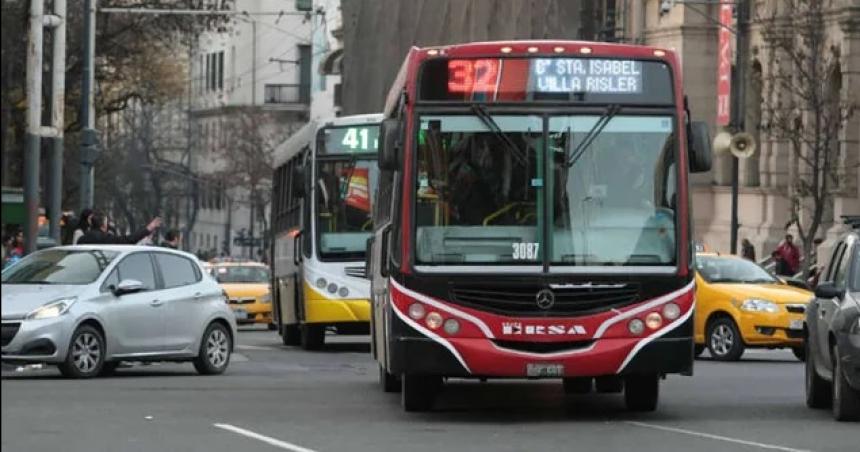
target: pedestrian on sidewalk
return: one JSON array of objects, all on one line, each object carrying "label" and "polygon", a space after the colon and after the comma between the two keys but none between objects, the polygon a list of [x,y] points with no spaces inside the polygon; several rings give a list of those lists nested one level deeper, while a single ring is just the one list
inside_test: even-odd
[{"label": "pedestrian on sidewalk", "polygon": [[72,243],[74,245],[78,244],[79,239],[88,231],[91,229],[91,220],[93,213],[92,209],[87,208],[82,210],[78,219],[78,224],[73,234]]},{"label": "pedestrian on sidewalk", "polygon": [[130,235],[119,235],[108,232],[108,218],[102,212],[95,212],[91,218],[91,228],[78,240],[78,244],[122,244],[133,245],[152,234],[161,224],[161,219],[155,216],[145,228]]},{"label": "pedestrian on sidewalk", "polygon": [[799,249],[793,243],[793,236],[790,234],[786,234],[784,241],[779,245],[776,251],[784,262],[783,270],[787,273],[780,273],[781,275],[792,276],[797,273],[798,269],[799,269],[800,255]]},{"label": "pedestrian on sidewalk", "polygon": [[755,249],[751,242],[750,242],[748,238],[744,238],[742,241],[742,257],[743,257],[753,262],[756,262],[756,258]]},{"label": "pedestrian on sidewalk", "polygon": [[165,233],[164,238],[160,246],[164,247],[179,250],[179,246],[181,242],[181,234],[179,230],[175,229],[170,229]]}]

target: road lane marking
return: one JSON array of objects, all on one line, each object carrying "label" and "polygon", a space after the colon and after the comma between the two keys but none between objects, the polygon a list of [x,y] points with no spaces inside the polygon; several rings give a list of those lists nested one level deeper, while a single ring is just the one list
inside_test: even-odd
[{"label": "road lane marking", "polygon": [[689,430],[647,423],[632,421],[625,421],[625,423],[645,428],[653,429],[688,435],[693,436],[745,445],[755,447],[766,449],[777,450],[787,452],[811,452],[804,449],[797,449],[776,445],[744,440],[735,438]]},{"label": "road lane marking", "polygon": [[237,349],[246,350],[266,350],[264,351],[278,350],[277,348],[273,347],[266,346],[244,345],[237,345],[236,347]]},{"label": "road lane marking", "polygon": [[215,423],[214,427],[233,432],[280,448],[294,452],[316,452],[316,451],[270,437],[256,433],[252,431],[248,430],[228,424]]}]

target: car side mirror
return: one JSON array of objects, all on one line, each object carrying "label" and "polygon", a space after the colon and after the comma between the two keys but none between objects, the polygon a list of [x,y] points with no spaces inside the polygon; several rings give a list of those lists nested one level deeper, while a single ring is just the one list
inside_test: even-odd
[{"label": "car side mirror", "polygon": [[823,299],[843,298],[846,289],[837,286],[833,283],[829,282],[827,283],[823,283],[818,285],[815,290],[815,294],[816,298]]},{"label": "car side mirror", "polygon": [[123,280],[116,286],[112,290],[115,296],[120,296],[141,291],[145,288],[141,281],[130,279]]},{"label": "car side mirror", "polygon": [[698,173],[710,171],[712,166],[712,153],[709,129],[707,123],[699,121],[693,121],[688,129],[689,135],[688,139],[689,145],[689,161],[690,171],[694,173]]},{"label": "car side mirror", "polygon": [[384,119],[381,125],[380,134],[382,138],[378,150],[378,165],[381,170],[396,171],[399,167],[399,159],[401,144],[401,132],[400,121],[397,119]]}]

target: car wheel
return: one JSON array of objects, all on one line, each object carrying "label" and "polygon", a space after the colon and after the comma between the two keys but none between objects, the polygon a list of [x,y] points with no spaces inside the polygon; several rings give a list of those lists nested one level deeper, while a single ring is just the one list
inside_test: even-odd
[{"label": "car wheel", "polygon": [[326,329],[324,325],[312,324],[305,324],[300,326],[301,334],[301,345],[304,350],[321,350],[324,344],[325,334]]},{"label": "car wheel", "polygon": [[831,401],[831,385],[817,374],[815,367],[815,355],[809,350],[810,344],[807,338],[804,346],[807,350],[805,364],[805,382],[806,404],[809,408],[818,409],[829,408]]},{"label": "car wheel", "polygon": [[194,367],[200,374],[207,375],[221,374],[226,370],[231,356],[232,346],[232,341],[229,333],[226,327],[220,323],[216,322],[209,325],[202,338],[198,355],[193,361]]},{"label": "car wheel", "polygon": [[694,356],[697,358],[701,356],[706,348],[706,346],[704,345],[703,345],[698,344],[694,345]]},{"label": "car wheel", "polygon": [[721,317],[710,322],[708,329],[708,349],[713,359],[720,361],[738,361],[744,352],[745,347],[739,331],[735,323],[731,318],[725,317]]},{"label": "car wheel", "polygon": [[73,378],[91,378],[99,375],[104,364],[105,348],[105,342],[101,333],[93,327],[88,325],[82,325],[75,330],[71,338],[68,352],[65,361],[58,366],[60,371],[63,376]]},{"label": "car wheel", "polygon": [[587,394],[592,391],[593,381],[592,377],[569,377],[562,380],[564,393],[569,395],[582,394]]},{"label": "car wheel", "polygon": [[400,392],[401,388],[401,383],[398,378],[394,375],[390,373],[380,364],[379,366],[379,377],[380,385],[385,393],[393,393]]},{"label": "car wheel", "polygon": [[120,361],[109,361],[104,363],[100,372],[99,376],[110,376],[114,375],[117,368],[119,367]]},{"label": "car wheel", "polygon": [[860,393],[850,386],[844,374],[843,368],[835,347],[832,350],[833,361],[832,398],[832,407],[834,418],[838,421],[855,421],[860,420]]},{"label": "car wheel", "polygon": [[797,347],[792,347],[792,352],[797,359],[803,363],[806,359],[806,355],[805,348],[801,346]]},{"label": "car wheel", "polygon": [[629,411],[646,412],[654,411],[657,407],[659,396],[659,377],[656,375],[638,375],[627,377],[624,382],[624,394],[626,407]]},{"label": "car wheel", "polygon": [[401,378],[401,402],[404,410],[408,412],[416,412],[427,411],[431,409],[435,400],[438,391],[441,384],[441,378],[437,376],[414,375],[404,374]]},{"label": "car wheel", "polygon": [[299,327],[299,325],[295,324],[289,324],[287,325],[282,325],[281,336],[283,345],[288,346],[297,346],[301,344],[301,337]]}]

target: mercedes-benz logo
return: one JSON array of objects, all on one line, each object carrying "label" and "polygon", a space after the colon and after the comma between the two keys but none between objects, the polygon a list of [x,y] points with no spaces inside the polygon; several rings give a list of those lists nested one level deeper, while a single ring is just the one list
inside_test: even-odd
[{"label": "mercedes-benz logo", "polygon": [[536,303],[539,308],[545,310],[552,308],[555,302],[555,295],[551,290],[547,289],[541,289],[536,295]]}]

